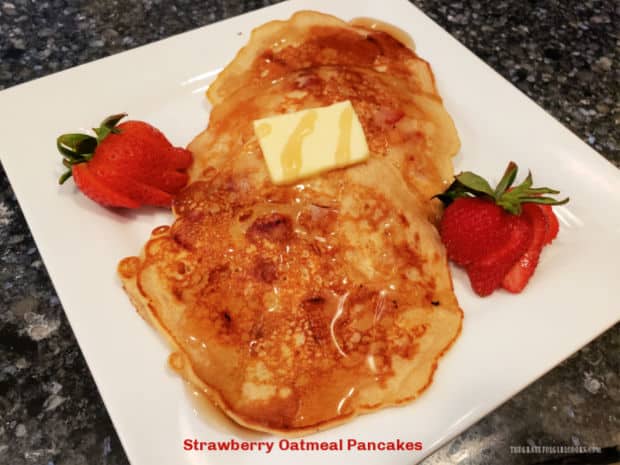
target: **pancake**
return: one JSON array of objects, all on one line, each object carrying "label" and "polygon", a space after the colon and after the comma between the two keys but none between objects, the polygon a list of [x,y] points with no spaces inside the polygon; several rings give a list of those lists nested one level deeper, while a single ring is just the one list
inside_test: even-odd
[{"label": "pancake", "polygon": [[[174,350],[169,364],[235,421],[249,428],[281,434],[304,434],[339,424],[359,414],[413,400],[430,385],[438,360],[460,333],[462,314],[453,290],[445,252],[432,222],[438,206],[429,199],[452,180],[451,158],[459,148],[457,132],[438,95],[430,67],[410,49],[385,32],[352,25],[316,12],[299,12],[289,20],[269,23],[254,31],[249,43],[213,83],[207,95],[213,105],[208,128],[188,146],[194,155],[190,184],[174,200],[175,223],[155,229],[140,256],[125,258],[118,267],[124,287],[140,314],[167,338]],[[252,125],[254,119],[350,99],[363,126],[371,152],[368,162],[332,171],[294,185],[272,185]]]},{"label": "pancake", "polygon": [[[442,104],[429,63],[416,56],[414,51],[384,31],[352,26],[334,17],[314,12],[299,12],[287,21],[272,21],[253,31],[250,42],[220,74],[208,90],[208,97],[213,106],[208,128],[190,144],[189,149],[198,155],[190,173],[194,179],[202,178],[205,170],[231,163],[229,155],[247,150],[254,137],[251,121],[271,115],[326,105],[345,100],[351,100],[361,121],[373,156],[385,158],[399,169],[410,188],[428,208],[430,213],[436,214],[439,203],[427,202],[431,197],[447,188],[453,178],[452,158],[461,146],[453,121]],[[262,163],[262,153],[251,150],[252,154],[244,153],[235,158],[245,164],[254,155],[252,162]]]}]

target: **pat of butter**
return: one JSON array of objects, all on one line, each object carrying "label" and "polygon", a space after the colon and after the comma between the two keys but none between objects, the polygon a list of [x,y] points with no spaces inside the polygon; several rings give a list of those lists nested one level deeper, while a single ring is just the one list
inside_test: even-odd
[{"label": "pat of butter", "polygon": [[254,129],[263,153],[271,179],[276,184],[287,184],[332,169],[346,166],[366,160],[370,156],[363,129],[350,101],[344,101],[333,105],[265,118],[254,121]]}]

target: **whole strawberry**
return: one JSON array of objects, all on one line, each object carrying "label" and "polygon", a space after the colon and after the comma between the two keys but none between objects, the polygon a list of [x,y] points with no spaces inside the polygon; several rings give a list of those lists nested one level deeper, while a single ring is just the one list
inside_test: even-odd
[{"label": "whole strawberry", "polygon": [[442,240],[446,247],[448,258],[466,268],[473,290],[480,295],[485,297],[501,286],[512,292],[521,292],[534,272],[543,246],[551,242],[557,234],[559,225],[550,205],[565,204],[569,198],[559,201],[545,195],[560,193],[548,188],[532,188],[531,172],[520,185],[512,187],[518,171],[517,165],[511,161],[497,186],[493,189],[485,179],[471,172],[465,172],[458,175],[453,183],[444,193],[437,196],[446,206],[439,228]]},{"label": "whole strawberry", "polygon": [[99,128],[94,129],[96,137],[83,134],[64,134],[57,138],[57,147],[63,157],[63,164],[69,169],[58,179],[61,185],[72,175],[75,183],[85,195],[104,206],[134,208],[144,205],[163,206],[170,206],[174,195],[187,184],[188,176],[185,170],[191,165],[192,157],[190,152],[182,148],[174,147],[160,131],[147,123],[139,121],[128,121],[118,124],[125,114],[118,114],[106,118]]}]

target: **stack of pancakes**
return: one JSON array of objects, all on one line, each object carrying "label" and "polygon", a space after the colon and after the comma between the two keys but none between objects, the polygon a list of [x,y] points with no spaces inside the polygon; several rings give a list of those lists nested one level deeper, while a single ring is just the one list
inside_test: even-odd
[{"label": "stack of pancakes", "polygon": [[[338,424],[364,412],[414,399],[430,384],[439,359],[460,333],[462,314],[453,291],[445,252],[433,222],[439,209],[432,196],[444,190],[453,178],[451,158],[459,149],[458,135],[437,91],[430,65],[390,34],[366,25],[354,25],[317,12],[299,12],[287,21],[273,21],[253,31],[250,41],[221,73],[207,93],[213,107],[207,129],[188,146],[194,155],[190,184],[174,200],[175,223],[155,229],[140,256],[125,258],[118,267],[125,289],[141,315],[167,337],[173,348],[170,364],[236,422],[253,429],[281,433],[302,434]],[[252,121],[277,114],[324,106],[350,99],[363,127],[371,153],[368,161],[351,167],[333,170],[293,185],[277,186],[270,181]]]}]

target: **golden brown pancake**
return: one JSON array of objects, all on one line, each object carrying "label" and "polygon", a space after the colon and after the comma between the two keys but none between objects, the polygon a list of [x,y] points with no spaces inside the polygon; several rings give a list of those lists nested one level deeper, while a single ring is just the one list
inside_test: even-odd
[{"label": "golden brown pancake", "polygon": [[430,66],[409,48],[385,32],[352,26],[334,17],[314,12],[299,12],[287,21],[273,21],[254,30],[249,42],[220,74],[208,90],[208,98],[213,105],[208,129],[197,137],[189,147],[197,156],[191,172],[194,179],[200,179],[206,171],[225,163],[232,163],[229,159],[231,153],[239,154],[234,158],[242,163],[262,163],[262,154],[251,145],[255,137],[251,121],[271,115],[327,105],[344,100],[351,100],[363,126],[373,156],[386,159],[397,167],[410,187],[430,211],[439,204],[427,201],[434,195],[444,190],[452,180],[453,168],[451,160],[461,145],[452,120],[446,111],[437,90]]},{"label": "golden brown pancake", "polygon": [[[430,384],[439,359],[460,333],[462,314],[454,295],[444,249],[430,219],[437,208],[430,198],[452,180],[451,158],[460,146],[454,126],[438,95],[429,65],[387,33],[349,25],[333,17],[314,12],[298,12],[288,21],[274,21],[254,30],[249,43],[211,86],[208,95],[213,105],[208,128],[188,146],[195,156],[191,183],[174,201],[175,223],[156,229],[139,257],[125,258],[118,267],[125,288],[140,313],[168,338],[174,350],[171,365],[238,423],[257,430],[299,434],[333,426],[359,414],[414,399]],[[351,100],[363,126],[372,153],[368,162],[332,171],[291,186],[274,186],[270,181],[252,125],[253,120],[275,114],[326,105],[343,100]]]}]

